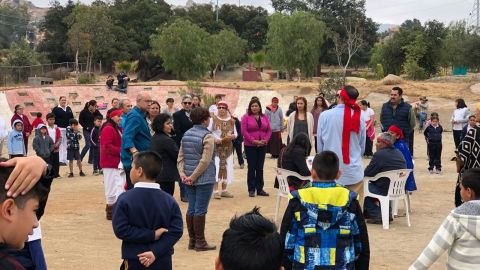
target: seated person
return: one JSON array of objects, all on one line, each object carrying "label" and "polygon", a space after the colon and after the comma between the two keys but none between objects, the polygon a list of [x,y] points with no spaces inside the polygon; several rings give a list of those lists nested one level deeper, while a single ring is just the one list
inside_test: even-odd
[{"label": "seated person", "polygon": [[264,217],[259,213],[259,209],[255,207],[253,210],[239,217],[234,217],[230,222],[229,227],[223,234],[219,255],[215,260],[215,270],[255,270],[259,269],[266,270],[277,270],[282,269],[281,264],[283,248],[283,240],[280,236],[274,223]]},{"label": "seated person", "polygon": [[[307,165],[306,158],[309,154],[311,150],[311,144],[308,135],[304,133],[298,133],[288,145],[281,150],[279,157],[277,161],[277,167],[280,168],[295,172],[302,176],[310,176],[311,173]],[[288,180],[289,186],[291,191],[303,188],[310,185],[310,181],[303,181],[295,177],[290,177],[286,180]],[[278,179],[275,179],[274,187],[277,188],[279,187],[278,183]]]},{"label": "seated person", "polygon": [[106,82],[107,88],[111,90],[113,89],[114,79],[115,78],[111,75],[108,75]]},{"label": "seated person", "polygon": [[394,125],[393,125],[389,127],[388,132],[393,136],[395,140],[394,147],[402,153],[407,165],[407,169],[412,169],[412,171],[407,179],[405,187],[405,190],[411,192],[417,190],[414,174],[414,166],[411,154],[408,145],[404,140],[404,138],[403,131],[398,127]]},{"label": "seated person", "polygon": [[284,215],[280,231],[281,239],[285,239],[284,253],[281,265],[286,269],[368,269],[370,253],[367,228],[363,216],[360,205],[357,199],[358,194],[334,182],[341,176],[338,156],[332,151],[323,151],[315,156],[312,167],[313,186],[291,192],[290,200]]},{"label": "seated person", "polygon": [[[405,159],[400,151],[394,148],[394,138],[390,133],[385,132],[378,135],[376,146],[377,151],[374,154],[369,164],[364,171],[364,175],[367,177],[372,177],[380,173],[393,170],[406,169],[407,167]],[[364,212],[368,223],[382,224],[381,213],[379,202],[377,199],[369,197],[365,197],[364,206]],[[381,178],[377,180],[369,183],[369,189],[371,193],[382,195],[387,195],[390,183],[389,178]]]},{"label": "seated person", "polygon": [[120,89],[126,89],[128,85],[128,83],[130,79],[123,70],[117,75],[118,87]]}]

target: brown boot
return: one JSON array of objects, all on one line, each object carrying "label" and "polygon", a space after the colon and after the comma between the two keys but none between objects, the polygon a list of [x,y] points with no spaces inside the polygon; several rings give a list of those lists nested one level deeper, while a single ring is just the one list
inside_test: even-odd
[{"label": "brown boot", "polygon": [[205,221],[206,217],[204,216],[194,216],[193,218],[195,234],[195,250],[198,251],[202,251],[215,250],[216,246],[208,244],[205,238],[204,232],[205,230]]},{"label": "brown boot", "polygon": [[195,238],[194,221],[194,217],[190,215],[186,215],[186,221],[188,230],[189,240],[188,249],[191,250],[195,249]]},{"label": "brown boot", "polygon": [[113,205],[111,205],[107,204],[106,207],[106,219],[108,220],[112,220],[112,217]]}]

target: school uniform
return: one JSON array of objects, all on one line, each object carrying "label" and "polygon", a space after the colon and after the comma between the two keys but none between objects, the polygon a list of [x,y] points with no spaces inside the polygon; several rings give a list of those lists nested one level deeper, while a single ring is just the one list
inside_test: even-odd
[{"label": "school uniform", "polygon": [[428,170],[431,171],[435,168],[437,171],[441,171],[441,161],[442,143],[442,139],[443,127],[440,125],[436,126],[430,125],[424,131],[424,135],[428,145],[429,161],[429,165]]}]

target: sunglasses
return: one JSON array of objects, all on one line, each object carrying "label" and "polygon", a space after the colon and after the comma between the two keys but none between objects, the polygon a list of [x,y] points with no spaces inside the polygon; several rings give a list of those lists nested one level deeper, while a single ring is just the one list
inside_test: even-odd
[{"label": "sunglasses", "polygon": [[226,110],[228,108],[224,107],[218,107],[218,109],[225,109]]},{"label": "sunglasses", "polygon": [[193,103],[191,102],[183,102],[183,104],[187,105],[191,105]]}]

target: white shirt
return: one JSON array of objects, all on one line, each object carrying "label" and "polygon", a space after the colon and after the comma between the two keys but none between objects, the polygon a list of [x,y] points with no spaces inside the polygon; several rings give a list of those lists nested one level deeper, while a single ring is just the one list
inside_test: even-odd
[{"label": "white shirt", "polygon": [[160,185],[157,183],[140,182],[138,182],[134,184],[134,188],[145,188],[156,189],[160,189]]},{"label": "white shirt", "polygon": [[58,126],[54,125],[55,126],[51,127],[47,125],[47,128],[49,136],[51,137],[54,143],[56,143],[56,127]]},{"label": "white shirt", "polygon": [[457,123],[452,125],[452,129],[455,130],[462,130],[464,126],[468,123],[468,118],[470,115],[470,113],[467,107],[463,108],[457,109],[454,110],[452,115],[451,120],[454,121],[459,122]]},{"label": "white shirt", "polygon": [[373,109],[369,108],[366,109],[368,110],[361,110],[361,116],[365,121],[369,121],[374,114],[374,113]]},{"label": "white shirt", "polygon": [[215,114],[217,113],[218,109],[216,104],[214,104],[209,107],[209,112]]}]

